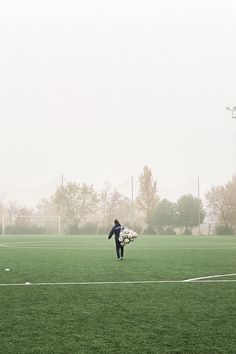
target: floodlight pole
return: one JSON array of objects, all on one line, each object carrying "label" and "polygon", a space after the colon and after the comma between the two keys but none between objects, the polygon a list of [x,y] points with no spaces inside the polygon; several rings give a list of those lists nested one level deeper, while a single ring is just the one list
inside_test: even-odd
[{"label": "floodlight pole", "polygon": [[[231,108],[227,106],[226,109],[231,112],[232,118],[232,119],[236,119],[236,106],[234,106]],[[236,163],[236,133],[235,135],[235,165]],[[236,165],[235,167],[235,177],[236,175]]]},{"label": "floodlight pole", "polygon": [[199,236],[201,233],[201,229],[200,224],[201,226],[201,211],[200,196],[200,179],[198,175],[198,232]]},{"label": "floodlight pole", "polygon": [[132,230],[134,226],[134,180],[132,175],[131,180],[131,218]]}]

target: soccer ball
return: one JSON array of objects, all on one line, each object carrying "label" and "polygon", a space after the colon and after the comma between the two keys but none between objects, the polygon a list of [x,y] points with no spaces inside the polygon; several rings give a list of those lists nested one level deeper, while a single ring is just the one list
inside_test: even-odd
[{"label": "soccer ball", "polygon": [[125,238],[124,241],[125,244],[129,244],[130,243],[130,239],[129,238]]},{"label": "soccer ball", "polygon": [[126,227],[122,232],[124,236],[127,236],[129,233],[129,231]]}]

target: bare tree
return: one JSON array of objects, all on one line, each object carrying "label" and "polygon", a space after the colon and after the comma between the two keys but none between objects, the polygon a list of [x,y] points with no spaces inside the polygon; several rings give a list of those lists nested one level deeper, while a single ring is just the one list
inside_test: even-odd
[{"label": "bare tree", "polygon": [[215,186],[217,187],[212,187],[211,190],[206,193],[207,206],[211,214],[215,216],[218,222],[226,227],[231,226],[232,224],[233,209],[232,202],[229,191],[227,186]]},{"label": "bare tree", "polygon": [[38,205],[37,204],[37,209],[40,215],[42,215],[53,216],[57,214],[56,206],[54,202],[53,197],[51,197],[47,199],[46,198],[42,199]]},{"label": "bare tree", "polygon": [[103,225],[104,230],[108,230],[107,229],[113,221],[114,218],[119,218],[123,220],[124,220],[125,217],[127,222],[127,214],[129,213],[130,207],[130,200],[126,197],[120,193],[115,190],[112,190],[110,185],[106,182],[105,185],[102,191],[99,196],[100,215],[102,215]]},{"label": "bare tree", "polygon": [[7,203],[7,211],[9,218],[9,223],[12,224],[14,219],[16,218],[18,211],[18,204],[16,200],[9,200]]},{"label": "bare tree", "polygon": [[85,183],[81,184],[72,183],[68,183],[68,185],[64,187],[59,187],[52,199],[56,207],[57,211],[61,214],[66,215],[73,223],[75,227],[79,228],[79,225],[84,221],[85,221],[88,215],[95,212],[98,202],[97,194],[94,189],[92,185],[90,186],[86,185]]},{"label": "bare tree", "polygon": [[227,198],[231,212],[230,215],[231,223],[232,225],[236,225],[236,176],[235,176],[226,184]]},{"label": "bare tree", "polygon": [[130,202],[128,198],[124,196],[120,193],[115,190],[111,193],[109,200],[108,207],[107,219],[111,222],[112,222],[114,218],[123,218],[127,211],[127,208],[129,208]]}]

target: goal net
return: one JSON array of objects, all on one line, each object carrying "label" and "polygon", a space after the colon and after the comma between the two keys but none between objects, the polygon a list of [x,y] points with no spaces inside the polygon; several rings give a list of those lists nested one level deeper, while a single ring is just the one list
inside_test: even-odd
[{"label": "goal net", "polygon": [[59,215],[54,216],[50,216],[32,215],[28,216],[22,215],[18,215],[13,217],[8,215],[3,215],[1,218],[1,235],[20,234],[49,234],[54,235],[52,234],[61,235],[61,219]]}]

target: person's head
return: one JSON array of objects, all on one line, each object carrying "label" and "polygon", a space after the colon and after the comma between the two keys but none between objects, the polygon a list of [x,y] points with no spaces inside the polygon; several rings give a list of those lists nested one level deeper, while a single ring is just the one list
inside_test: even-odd
[{"label": "person's head", "polygon": [[114,224],[116,225],[120,225],[120,221],[119,223],[118,219],[114,219]]}]

